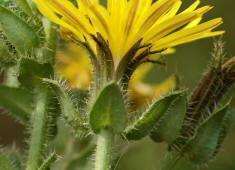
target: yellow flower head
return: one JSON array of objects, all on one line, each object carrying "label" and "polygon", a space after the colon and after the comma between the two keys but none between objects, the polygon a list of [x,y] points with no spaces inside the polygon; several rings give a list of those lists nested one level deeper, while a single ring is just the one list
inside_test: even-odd
[{"label": "yellow flower head", "polygon": [[[154,3],[153,0],[107,0],[107,8],[101,5],[98,0],[77,0],[77,6],[68,0],[34,0],[42,14],[54,22],[60,25],[61,34],[64,38],[75,39],[83,43],[89,52],[94,71],[94,73],[99,74],[96,78],[96,84],[102,85],[108,80],[113,80],[117,81],[121,80],[125,90],[129,86],[137,92],[147,96],[158,95],[159,93],[158,88],[152,89],[148,88],[145,84],[136,83],[135,78],[130,81],[131,78],[143,63],[152,62],[157,62],[158,57],[153,58],[152,54],[158,53],[165,54],[175,51],[172,47],[200,39],[213,36],[221,35],[225,31],[212,31],[217,27],[223,23],[222,18],[217,18],[200,24],[203,15],[213,7],[209,6],[205,6],[198,8],[200,1],[196,0],[193,4],[184,10],[179,10],[182,4],[182,0],[156,0]],[[170,84],[171,80],[166,80],[165,84]],[[138,89],[142,89],[140,92]]]},{"label": "yellow flower head", "polygon": [[222,22],[221,18],[214,19],[200,24],[202,16],[212,8],[211,6],[206,6],[196,9],[201,1],[198,0],[186,9],[179,13],[179,9],[182,3],[181,0],[158,0],[152,4],[152,0],[107,0],[107,8],[101,5],[98,0],[77,0],[78,8],[72,4],[69,0],[34,0],[42,14],[49,18],[52,21],[62,26],[60,31],[66,35],[73,36],[82,41],[85,41],[85,37],[88,41],[92,41],[91,35],[96,35],[97,31],[101,35],[108,44],[114,58],[118,63],[129,49],[142,38],[141,44],[151,44],[151,51],[156,51],[169,48],[181,44],[207,37],[216,36],[225,32],[219,31],[212,32],[213,29],[219,26]]}]

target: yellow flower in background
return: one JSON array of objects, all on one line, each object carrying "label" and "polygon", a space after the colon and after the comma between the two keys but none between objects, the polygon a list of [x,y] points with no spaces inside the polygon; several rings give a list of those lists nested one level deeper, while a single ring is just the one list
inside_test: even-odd
[{"label": "yellow flower in background", "polygon": [[80,88],[85,89],[89,87],[91,80],[92,74],[91,76],[92,70],[92,68],[88,57],[85,49],[81,47],[78,47],[76,44],[72,43],[67,43],[63,49],[61,49],[57,50],[56,55],[56,65],[57,77],[60,77],[68,81],[69,84],[71,88]]},{"label": "yellow flower in background", "polygon": [[[107,41],[116,65],[117,66],[120,61],[130,48],[141,39],[142,39],[141,45],[151,44],[151,51],[156,51],[173,47],[181,44],[208,37],[220,35],[224,33],[224,31],[217,31],[213,32],[212,30],[222,24],[222,19],[220,18],[215,19],[202,23],[200,23],[202,16],[212,8],[211,6],[206,6],[196,9],[201,1],[198,0],[186,9],[181,12],[179,10],[182,3],[181,0],[158,0],[152,4],[152,0],[107,0],[107,9],[99,3],[99,0],[77,0],[78,8],[72,4],[69,0],[34,0],[34,1],[43,15],[61,26],[61,32],[66,36],[73,36],[82,41],[88,40],[94,50],[97,47],[90,35],[96,35],[97,31],[101,35],[103,39]],[[148,46],[142,48],[142,50],[149,48]]]},{"label": "yellow flower in background", "polygon": [[148,84],[143,82],[143,81],[146,76],[146,74],[150,72],[154,65],[155,64],[149,63],[144,63],[146,64],[142,64],[134,73],[131,80],[130,81],[129,90],[130,88],[129,98],[130,96],[131,101],[134,101],[134,107],[147,107],[149,103],[152,103],[152,100],[158,98],[162,95],[166,95],[169,91],[173,91],[177,86],[177,77],[174,75],[171,76],[165,79],[165,80],[158,84]]}]

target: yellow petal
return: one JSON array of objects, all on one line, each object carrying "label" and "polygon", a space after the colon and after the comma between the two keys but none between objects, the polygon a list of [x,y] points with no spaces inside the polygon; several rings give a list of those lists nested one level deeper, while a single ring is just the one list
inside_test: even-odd
[{"label": "yellow petal", "polygon": [[150,10],[149,15],[145,20],[140,28],[140,31],[139,29],[138,34],[140,34],[140,35],[146,32],[161,16],[171,9],[178,0],[160,0],[162,1],[158,1],[153,4]]},{"label": "yellow petal", "polygon": [[67,23],[63,20],[58,17],[51,9],[46,3],[42,2],[42,0],[34,0],[34,1],[36,4],[41,13],[48,18],[53,22],[60,25],[65,28],[69,30],[76,35],[79,39],[83,39],[81,32],[80,32],[74,28],[74,27]]},{"label": "yellow petal", "polygon": [[164,36],[173,31],[189,22],[198,17],[198,14],[196,12],[192,12],[190,13],[180,14],[167,20],[164,22],[163,22],[157,26],[156,25],[155,32],[155,34],[147,41],[154,42]]},{"label": "yellow petal", "polygon": [[[192,41],[206,37],[209,37],[214,35],[218,35],[218,33],[214,34],[210,34],[210,33],[206,35],[204,34],[210,32],[210,31],[223,23],[222,19],[221,18],[217,18],[217,19],[212,20],[196,26],[194,27],[178,31],[167,36],[155,42],[155,46],[152,48],[155,50],[159,50],[164,48],[168,48],[177,45],[182,44],[188,42],[190,42],[190,39],[192,39]],[[224,32],[222,31],[223,32],[218,32],[221,34]],[[195,37],[199,36],[198,37],[198,38]],[[186,41],[183,40],[188,40]]]}]

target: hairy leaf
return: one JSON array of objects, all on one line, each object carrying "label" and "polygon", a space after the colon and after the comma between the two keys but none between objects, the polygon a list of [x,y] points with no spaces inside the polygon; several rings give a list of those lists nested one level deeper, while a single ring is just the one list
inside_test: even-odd
[{"label": "hairy leaf", "polygon": [[19,120],[25,123],[28,123],[28,121],[32,112],[33,108],[34,99],[34,95],[27,90],[19,88],[13,88],[2,85],[0,87],[0,106],[7,110],[8,111]]},{"label": "hairy leaf", "polygon": [[171,105],[174,100],[178,97],[182,95],[182,91],[177,91],[163,97],[152,104],[143,114],[140,118],[129,127],[125,130],[125,132],[127,139],[132,140],[138,140],[148,135],[149,135],[150,132],[153,131],[160,119],[167,111]]},{"label": "hairy leaf", "polygon": [[196,131],[195,135],[191,138],[182,150],[182,152],[187,154],[192,162],[196,164],[201,164],[205,163],[210,160],[213,156],[217,148],[217,146],[220,135],[221,128],[229,105],[228,104],[213,114],[200,125],[199,126]]},{"label": "hairy leaf", "polygon": [[33,49],[40,46],[40,38],[33,28],[32,28],[25,22],[15,14],[13,12],[2,6],[0,6],[0,27],[4,34],[7,38],[10,43],[17,49],[17,51],[24,55],[25,54]]},{"label": "hairy leaf", "polygon": [[187,97],[186,93],[182,95],[175,99],[167,112],[160,121],[155,130],[151,132],[151,137],[154,141],[159,142],[165,141],[170,144],[179,136],[181,127],[182,127],[184,121],[185,113],[186,115],[187,103]]},{"label": "hairy leaf", "polygon": [[119,86],[115,83],[111,83],[104,87],[101,91],[93,105],[89,115],[89,122],[92,129],[95,133],[99,133],[99,131],[103,128],[110,128],[116,133],[121,133],[124,129],[126,125],[126,111],[124,101],[124,97],[123,99],[122,93]]},{"label": "hairy leaf", "polygon": [[14,66],[16,63],[16,58],[13,56],[12,55],[9,51],[9,50],[5,43],[1,38],[0,40],[0,66],[7,67]]},{"label": "hairy leaf", "polygon": [[50,78],[54,76],[53,69],[49,63],[42,64],[33,59],[27,58],[22,58],[20,59],[19,68],[19,76],[18,78],[21,84],[27,87],[31,87],[30,88],[34,87],[41,82],[41,79],[39,78]]},{"label": "hairy leaf", "polygon": [[68,93],[65,87],[55,80],[48,79],[44,78],[43,81],[49,84],[54,90],[57,96],[58,100],[60,104],[61,109],[61,113],[64,118],[68,124],[74,128],[74,130],[88,131],[86,126],[85,128],[84,121],[85,118],[83,113],[83,116],[76,108],[72,99]]}]

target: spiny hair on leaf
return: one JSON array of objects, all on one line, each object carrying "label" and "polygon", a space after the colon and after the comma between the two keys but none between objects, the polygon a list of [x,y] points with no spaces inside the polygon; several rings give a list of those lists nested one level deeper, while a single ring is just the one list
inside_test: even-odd
[{"label": "spiny hair on leaf", "polygon": [[222,63],[224,62],[225,58],[226,55],[224,51],[225,43],[222,39],[223,39],[221,35],[219,38],[220,39],[215,39],[213,44],[214,46],[214,48],[212,52],[211,53],[212,58],[211,65],[214,66],[221,67]]},{"label": "spiny hair on leaf", "polygon": [[36,15],[32,17],[23,12],[20,8],[16,6],[15,0],[7,0],[7,3],[3,4],[3,5],[14,13],[20,18],[28,24],[38,35],[40,39],[40,41],[41,47],[45,42],[45,32],[42,21],[39,19],[38,19]]},{"label": "spiny hair on leaf", "polygon": [[[172,101],[170,105],[166,111],[165,114],[163,114],[157,122],[155,126],[154,126],[152,131],[154,131],[158,129],[162,122],[169,113],[170,112],[173,110],[174,110],[174,106],[176,105],[175,102],[177,99],[176,97],[176,99]],[[172,92],[174,91],[170,92],[170,93],[174,93]]]},{"label": "spiny hair on leaf", "polygon": [[36,16],[32,18],[33,17],[29,16],[25,13],[16,5],[15,0],[5,0],[5,2],[0,4],[1,5],[7,8],[13,12],[15,14],[29,25],[38,35],[40,39],[40,41],[41,47],[45,42],[45,34],[42,21],[37,18]]},{"label": "spiny hair on leaf", "polygon": [[14,46],[8,41],[6,36],[4,34],[2,30],[0,28],[0,39],[3,40],[4,43],[8,49],[9,52],[13,57],[18,58],[17,52]]},{"label": "spiny hair on leaf", "polygon": [[[63,77],[59,78],[54,77],[53,80],[57,81],[63,88],[67,95],[69,96],[73,103],[74,107],[78,110],[80,110],[79,102],[81,102],[86,105],[88,104],[89,100],[87,99],[85,100],[77,99],[69,85],[69,82],[65,79],[61,78]],[[87,111],[86,106],[83,111],[85,112],[83,113],[87,113]],[[83,115],[86,116],[86,114]]]}]

